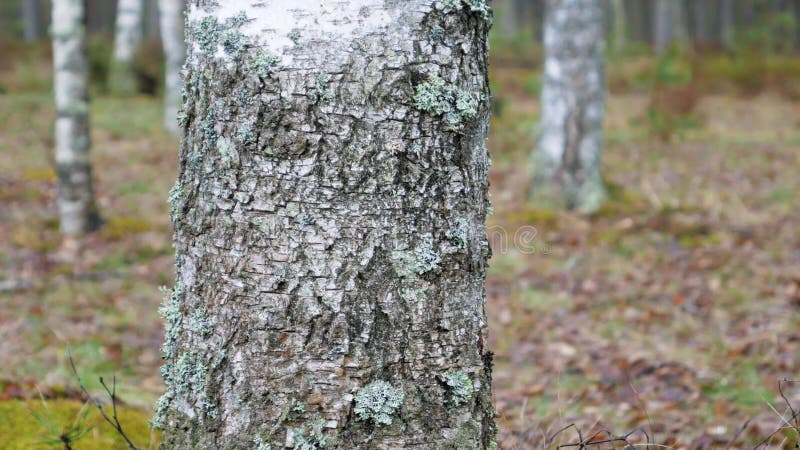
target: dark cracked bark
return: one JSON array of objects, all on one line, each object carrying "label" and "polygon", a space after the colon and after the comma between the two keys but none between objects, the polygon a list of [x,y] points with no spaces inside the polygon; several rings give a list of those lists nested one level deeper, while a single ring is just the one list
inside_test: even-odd
[{"label": "dark cracked bark", "polygon": [[170,197],[175,228],[177,283],[161,310],[167,321],[164,375],[168,390],[159,402],[155,424],[165,428],[165,448],[274,449],[280,448],[471,449],[494,448],[495,427],[491,402],[491,354],[485,347],[484,278],[489,249],[485,233],[488,157],[485,143],[488,123],[487,36],[490,14],[482,0],[350,0],[334,2],[276,0],[261,2],[238,0],[225,2],[197,1],[190,3],[180,175]]}]

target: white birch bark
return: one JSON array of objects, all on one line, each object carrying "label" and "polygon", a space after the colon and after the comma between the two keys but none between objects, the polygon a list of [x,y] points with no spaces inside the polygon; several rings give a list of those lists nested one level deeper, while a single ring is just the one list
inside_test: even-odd
[{"label": "white birch bark", "polygon": [[88,68],[86,50],[83,0],[53,0],[53,17],[57,18],[52,24],[53,44],[54,82],[56,117],[55,124],[55,159],[58,176],[58,190],[57,205],[60,217],[60,228],[63,234],[73,236],[93,230],[99,223],[93,195],[91,165],[89,155],[90,142],[88,116],[89,111],[88,96]]},{"label": "white birch bark", "polygon": [[114,49],[112,60],[110,87],[114,93],[129,95],[135,93],[137,89],[135,76],[132,69],[133,58],[137,49],[141,42],[143,30],[142,25],[144,0],[119,0],[117,8]]},{"label": "white birch bark", "polygon": [[489,109],[487,41],[490,13],[483,1],[287,0],[230,0],[225,2],[195,1],[189,6],[180,176],[171,194],[177,271],[176,286],[162,309],[167,322],[163,373],[167,387],[154,422],[165,429],[165,448],[284,449],[438,449],[495,448],[491,399],[491,354],[485,346],[484,279],[489,250],[485,231],[488,161],[486,143]]},{"label": "white birch bark", "polygon": [[538,146],[532,158],[533,172],[531,199],[534,203],[548,207],[563,207],[589,213],[597,209],[606,196],[601,174],[602,127],[605,105],[604,40],[601,0],[548,0],[546,7],[544,39],[545,53]]},{"label": "white birch bark", "polygon": [[161,37],[165,58],[165,86],[163,98],[164,104],[164,128],[173,135],[178,135],[178,126],[177,119],[181,98],[182,85],[180,72],[185,58],[184,41],[184,0],[158,0],[160,17]]}]

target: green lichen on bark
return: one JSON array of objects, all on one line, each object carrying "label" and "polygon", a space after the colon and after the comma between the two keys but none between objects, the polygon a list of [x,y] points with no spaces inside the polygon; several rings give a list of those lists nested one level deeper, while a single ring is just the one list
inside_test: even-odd
[{"label": "green lichen on bark", "polygon": [[220,39],[220,25],[217,19],[212,16],[206,16],[198,22],[193,31],[195,41],[204,52],[213,52],[215,51]]},{"label": "green lichen on bark", "polygon": [[159,309],[159,313],[165,321],[165,337],[162,346],[162,352],[167,359],[173,355],[174,350],[180,330],[182,319],[180,307],[180,296],[182,293],[182,285],[178,282],[173,289],[170,290],[165,287],[161,287],[164,294],[164,298]]},{"label": "green lichen on bark", "polygon": [[175,183],[169,192],[167,202],[170,206],[170,215],[173,221],[175,220],[178,211],[182,200],[184,195],[184,186],[181,180],[177,179]]},{"label": "green lichen on bark", "polygon": [[225,52],[235,60],[240,59],[246,51],[252,44],[250,38],[237,30],[229,30],[224,33],[222,37],[221,43]]},{"label": "green lichen on bark", "polygon": [[442,2],[445,8],[458,11],[465,8],[472,12],[478,13],[489,22],[491,19],[491,9],[488,5],[485,0],[443,0]]},{"label": "green lichen on bark", "polygon": [[280,57],[265,50],[261,50],[253,57],[252,66],[253,72],[258,76],[262,78],[266,78],[273,74],[277,66],[280,61]]},{"label": "green lichen on bark", "polygon": [[446,82],[437,76],[432,76],[429,80],[418,85],[415,93],[414,100],[417,108],[434,116],[443,116],[447,124],[457,129],[461,129],[466,121],[475,118],[478,112],[478,100],[470,93]]},{"label": "green lichen on bark", "polygon": [[327,74],[318,74],[315,81],[315,88],[317,96],[321,101],[326,102],[330,102],[334,97],[333,93],[328,85],[329,80]]},{"label": "green lichen on bark", "polygon": [[392,252],[392,258],[394,262],[394,267],[397,273],[402,277],[411,277],[417,275],[421,275],[425,273],[438,268],[441,258],[430,243],[424,243],[419,245],[410,251],[399,250]]},{"label": "green lichen on bark", "polygon": [[450,397],[452,402],[455,406],[459,406],[469,401],[472,397],[474,393],[474,387],[471,379],[464,371],[449,371],[442,374],[448,387]]},{"label": "green lichen on bark", "polygon": [[290,428],[292,448],[298,450],[316,450],[332,448],[332,442],[328,437],[323,434],[323,428],[325,424],[325,420],[315,420],[300,428]]},{"label": "green lichen on bark", "polygon": [[197,309],[190,315],[187,327],[188,330],[197,335],[206,337],[212,333],[212,320],[205,309]]},{"label": "green lichen on bark", "polygon": [[253,444],[255,445],[254,450],[270,450],[272,449],[271,445],[267,442],[267,440],[260,435],[257,435],[254,439]]},{"label": "green lichen on bark", "polygon": [[468,243],[468,231],[469,233],[468,223],[467,219],[463,218],[458,218],[453,226],[447,231],[446,235],[449,240],[455,245],[462,249],[466,248]]},{"label": "green lichen on bark", "polygon": [[404,398],[404,391],[400,388],[395,388],[386,381],[378,380],[365,386],[358,391],[355,397],[355,403],[354,412],[360,420],[366,421],[370,421],[376,425],[390,425],[392,422],[392,417],[400,407]]}]

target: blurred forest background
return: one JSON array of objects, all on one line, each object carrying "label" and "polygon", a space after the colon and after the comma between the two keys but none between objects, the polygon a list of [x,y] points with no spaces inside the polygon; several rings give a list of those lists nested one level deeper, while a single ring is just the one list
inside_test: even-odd
[{"label": "blurred forest background", "polygon": [[[543,1],[495,0],[490,54],[494,112],[490,132],[492,214],[488,228],[528,232],[533,251],[495,249],[487,284],[491,339],[495,350],[494,391],[502,449],[525,449],[579,440],[571,429],[547,441],[558,429],[573,423],[587,436],[603,428],[619,433],[643,427],[657,443],[674,448],[752,448],[791,418],[786,404],[800,405],[800,386],[785,384],[781,399],[777,382],[800,377],[800,109],[800,0],[605,0],[607,103],[602,171],[609,196],[599,210],[589,215],[543,208],[526,200],[529,163],[536,141],[541,86]],[[164,61],[156,0],[144,0],[140,35],[132,65],[134,90],[118,94],[109,86],[117,10],[115,0],[88,0],[87,30],[91,84],[91,149],[97,204],[105,225],[75,242],[61,238],[55,202],[54,123],[49,1],[0,0],[0,448],[38,448],[50,422],[58,429],[80,421],[83,402],[65,357],[68,343],[89,390],[99,390],[98,377],[116,375],[124,422],[139,443],[158,442],[147,426],[153,403],[164,388],[159,373],[162,326],[157,307],[174,274],[167,196],[177,171],[177,139],[163,128]],[[125,448],[92,410],[80,426],[97,425],[75,448]],[[767,442],[773,448],[795,448],[799,435],[786,426]],[[26,408],[48,417],[39,421]]]}]

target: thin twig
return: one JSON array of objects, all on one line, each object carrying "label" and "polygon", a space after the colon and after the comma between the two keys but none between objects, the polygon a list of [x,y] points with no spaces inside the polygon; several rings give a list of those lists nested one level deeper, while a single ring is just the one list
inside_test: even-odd
[{"label": "thin twig", "polygon": [[72,372],[74,375],[81,389],[98,410],[106,422],[110,424],[125,441],[131,450],[141,450],[137,447],[136,447],[124,432],[117,416],[116,409],[115,380],[114,382],[113,389],[110,391],[101,377],[99,381],[111,398],[113,410],[113,421],[104,410],[102,405],[98,400],[94,399],[88,390],[84,385],[78,373],[72,356],[70,346],[67,347],[68,358]]}]

